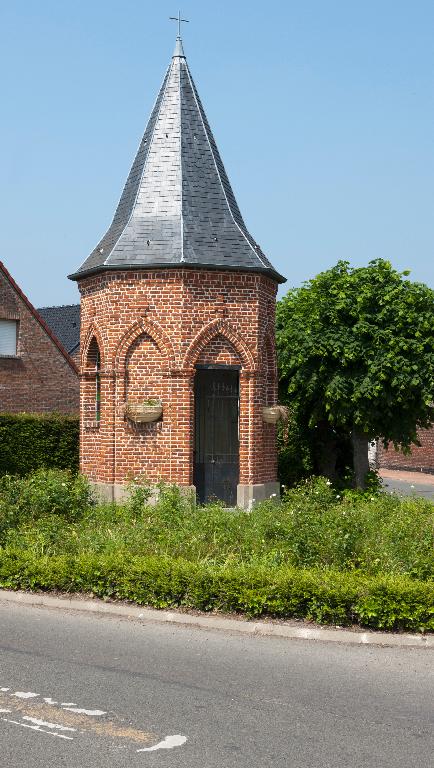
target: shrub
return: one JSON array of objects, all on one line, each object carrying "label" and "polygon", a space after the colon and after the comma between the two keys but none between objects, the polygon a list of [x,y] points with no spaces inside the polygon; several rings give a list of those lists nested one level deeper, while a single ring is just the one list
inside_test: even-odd
[{"label": "shrub", "polygon": [[208,611],[241,612],[252,618],[267,615],[281,618],[298,617],[323,623],[348,624],[358,622],[362,625],[376,629],[434,631],[434,584],[415,581],[404,577],[367,576],[331,571],[305,570],[283,567],[271,571],[263,566],[248,565],[216,566],[167,557],[132,557],[86,553],[77,556],[37,557],[24,552],[10,550],[0,553],[0,582],[3,587],[14,589],[47,590],[55,589],[70,592],[91,592],[99,597],[129,600],[159,608],[178,606]]},{"label": "shrub", "polygon": [[38,521],[42,518],[52,517],[59,522],[58,533],[58,540],[62,540],[62,532],[65,526],[65,522],[77,521],[95,503],[88,481],[82,476],[73,474],[65,470],[39,470],[23,478],[7,475],[0,477],[0,542],[8,530],[18,528],[22,523],[33,531]]},{"label": "shrub", "polygon": [[58,414],[4,414],[0,415],[0,474],[18,474],[23,476],[42,467],[51,468],[69,469],[74,472],[78,471],[79,426],[78,417]]}]

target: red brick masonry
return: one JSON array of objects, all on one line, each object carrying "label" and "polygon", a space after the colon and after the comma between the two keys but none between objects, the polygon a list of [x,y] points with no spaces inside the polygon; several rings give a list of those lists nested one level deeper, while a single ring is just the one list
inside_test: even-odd
[{"label": "red brick masonry", "polygon": [[0,319],[18,321],[18,340],[16,356],[0,356],[0,412],[25,412],[42,413],[55,411],[61,413],[79,413],[79,393],[78,370],[72,359],[53,335],[43,320],[16,284],[2,263],[0,261]]},{"label": "red brick masonry", "polygon": [[[268,277],[252,273],[182,269],[109,272],[83,278],[79,283],[81,296],[81,469],[93,481],[107,484],[124,483],[129,477],[142,474],[151,482],[162,480],[188,486],[193,484],[194,365],[205,363],[240,365],[240,483],[250,485],[275,482],[277,478],[277,459],[274,427],[262,421],[262,406],[276,403],[277,389],[275,346],[275,311],[276,283]],[[163,420],[138,426],[127,419],[123,410],[126,402],[139,402],[157,397],[163,401]],[[96,343],[101,357],[101,420],[96,422]]]},{"label": "red brick masonry", "polygon": [[421,446],[412,446],[411,455],[406,455],[401,452],[395,451],[392,447],[387,450],[384,449],[380,443],[378,451],[378,462],[380,468],[397,469],[430,473],[434,473],[434,429],[428,430],[420,430],[418,434]]}]

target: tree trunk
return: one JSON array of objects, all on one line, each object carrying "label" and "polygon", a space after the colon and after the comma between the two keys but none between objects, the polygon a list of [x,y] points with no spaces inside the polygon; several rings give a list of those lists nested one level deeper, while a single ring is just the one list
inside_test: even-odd
[{"label": "tree trunk", "polygon": [[320,475],[327,477],[333,483],[337,478],[336,463],[337,465],[337,442],[334,435],[327,424],[321,423],[318,426],[318,452],[317,454],[318,468]]},{"label": "tree trunk", "polygon": [[358,489],[364,490],[366,486],[366,475],[370,470],[368,454],[369,437],[366,434],[360,433],[354,430],[352,434],[353,457],[353,461],[355,480],[355,487]]}]

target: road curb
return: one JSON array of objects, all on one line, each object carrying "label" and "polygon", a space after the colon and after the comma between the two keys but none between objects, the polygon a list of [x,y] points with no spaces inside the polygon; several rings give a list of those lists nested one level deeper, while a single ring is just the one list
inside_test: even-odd
[{"label": "road curb", "polygon": [[67,597],[41,593],[35,593],[7,590],[0,590],[0,601],[29,606],[96,614],[155,623],[160,623],[234,632],[248,635],[349,644],[397,647],[410,647],[434,649],[434,634],[389,633],[372,631],[352,630],[334,627],[315,627],[305,623],[301,625],[283,622],[250,621],[206,614],[201,615],[145,608],[138,606],[95,599],[83,599],[79,597]]}]

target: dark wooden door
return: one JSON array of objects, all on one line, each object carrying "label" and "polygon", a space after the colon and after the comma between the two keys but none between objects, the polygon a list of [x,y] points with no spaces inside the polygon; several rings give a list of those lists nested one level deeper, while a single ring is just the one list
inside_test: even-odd
[{"label": "dark wooden door", "polygon": [[239,479],[239,371],[230,369],[197,369],[195,379],[195,441],[194,464],[194,480],[199,502],[203,503],[215,499],[221,500],[230,506],[236,505],[237,487]]}]

